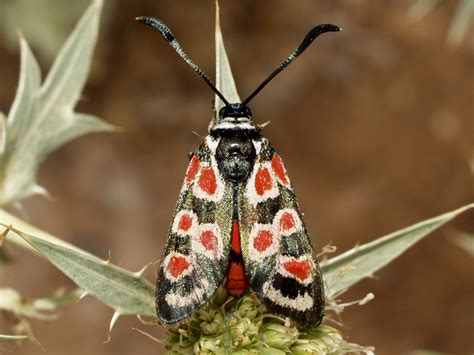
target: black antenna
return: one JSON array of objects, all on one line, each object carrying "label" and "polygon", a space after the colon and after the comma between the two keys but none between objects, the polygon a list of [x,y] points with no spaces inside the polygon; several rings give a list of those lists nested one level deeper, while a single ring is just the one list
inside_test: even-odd
[{"label": "black antenna", "polygon": [[142,23],[150,26],[160,32],[165,39],[181,58],[203,79],[208,85],[219,97],[224,103],[228,107],[229,103],[222,94],[214,85],[207,75],[195,64],[177,41],[171,31],[164,23],[159,20],[157,18],[141,16],[136,18],[136,20]]},{"label": "black antenna", "polygon": [[271,80],[285,68],[295,60],[300,54],[304,52],[306,48],[310,46],[313,41],[321,34],[332,31],[335,32],[343,30],[336,25],[328,24],[322,24],[315,27],[308,32],[303,40],[296,50],[291,53],[265,80],[259,85],[255,91],[251,94],[242,102],[242,106],[246,106]]}]

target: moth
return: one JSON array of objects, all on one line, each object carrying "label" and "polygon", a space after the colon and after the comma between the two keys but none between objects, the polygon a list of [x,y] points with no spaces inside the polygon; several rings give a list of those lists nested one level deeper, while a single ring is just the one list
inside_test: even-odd
[{"label": "moth", "polygon": [[292,62],[322,33],[341,30],[338,26],[327,24],[316,26],[308,32],[299,46],[241,103],[230,103],[214,85],[206,74],[193,62],[164,23],[152,17],[138,17],[137,20],[152,27],[160,33],[182,59],[201,77],[224,104],[209,126],[209,133],[202,144],[190,154],[190,159],[169,232],[163,258],[158,272],[156,294],[156,309],[159,320],[167,326],[184,320],[207,303],[222,285],[232,296],[240,297],[250,288],[269,311],[289,317],[304,327],[315,327],[322,321],[324,308],[324,291],[321,273],[294,191],[281,158],[269,142],[261,133],[262,127],[253,123],[249,102],[279,73]]}]

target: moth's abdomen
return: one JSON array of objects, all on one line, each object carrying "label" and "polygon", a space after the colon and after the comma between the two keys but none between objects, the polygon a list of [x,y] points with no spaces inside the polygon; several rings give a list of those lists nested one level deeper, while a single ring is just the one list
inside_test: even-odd
[{"label": "moth's abdomen", "polygon": [[231,248],[229,264],[226,279],[225,287],[229,293],[233,296],[240,297],[246,291],[249,286],[249,283],[245,273],[242,257],[240,241],[240,232],[238,222],[235,218],[233,221],[232,232]]}]

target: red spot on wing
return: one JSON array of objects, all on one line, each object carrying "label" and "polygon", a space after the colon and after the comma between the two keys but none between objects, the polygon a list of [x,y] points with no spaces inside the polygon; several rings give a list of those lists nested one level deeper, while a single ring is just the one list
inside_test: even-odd
[{"label": "red spot on wing", "polygon": [[273,242],[273,236],[271,232],[267,230],[260,230],[257,235],[254,239],[253,244],[254,247],[257,251],[262,252],[269,248]]},{"label": "red spot on wing", "polygon": [[169,261],[167,268],[167,269],[172,276],[176,278],[182,274],[185,270],[187,270],[190,265],[188,262],[185,257],[179,256],[172,256]]},{"label": "red spot on wing", "polygon": [[199,159],[197,155],[193,155],[189,164],[188,170],[186,175],[185,180],[188,185],[191,184],[199,169],[199,163],[200,163]]},{"label": "red spot on wing", "polygon": [[256,174],[255,179],[255,190],[258,195],[263,196],[266,191],[271,189],[272,187],[273,181],[272,183],[272,178],[269,171],[266,167],[262,168],[259,168],[259,169]]},{"label": "red spot on wing", "polygon": [[199,187],[205,192],[210,195],[212,195],[216,192],[217,188],[217,183],[215,173],[212,167],[203,167],[201,171],[201,174],[199,180]]},{"label": "red spot on wing", "polygon": [[217,249],[218,241],[217,243],[217,238],[212,230],[206,230],[201,233],[200,238],[201,243],[204,247],[205,248],[210,251],[216,251]]},{"label": "red spot on wing", "polygon": [[293,217],[291,213],[287,212],[286,212],[281,215],[279,223],[280,223],[280,229],[283,231],[287,231],[294,227],[295,226],[295,222]]},{"label": "red spot on wing", "polygon": [[180,219],[180,220],[178,224],[178,228],[183,231],[188,231],[191,227],[193,222],[191,216],[190,216],[187,214],[183,214]]},{"label": "red spot on wing", "polygon": [[291,260],[284,263],[283,266],[286,270],[297,278],[302,281],[306,280],[310,274],[311,268],[310,262],[307,260],[299,261],[295,260]]},{"label": "red spot on wing", "polygon": [[274,155],[271,162],[272,168],[277,177],[285,184],[288,184],[289,182],[283,163],[279,155]]}]

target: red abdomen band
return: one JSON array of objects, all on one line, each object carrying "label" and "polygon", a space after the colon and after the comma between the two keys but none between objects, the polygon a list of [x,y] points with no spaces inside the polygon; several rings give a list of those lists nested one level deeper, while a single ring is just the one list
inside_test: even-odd
[{"label": "red abdomen band", "polygon": [[232,234],[231,246],[230,259],[227,273],[226,277],[226,281],[224,286],[227,290],[232,296],[240,297],[246,290],[249,286],[249,283],[245,273],[241,251],[240,240],[240,232],[238,222],[235,218],[233,221]]}]

